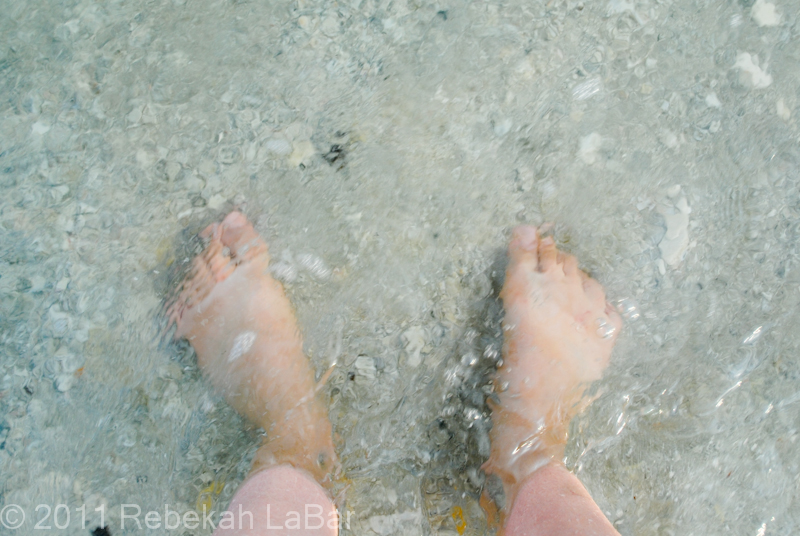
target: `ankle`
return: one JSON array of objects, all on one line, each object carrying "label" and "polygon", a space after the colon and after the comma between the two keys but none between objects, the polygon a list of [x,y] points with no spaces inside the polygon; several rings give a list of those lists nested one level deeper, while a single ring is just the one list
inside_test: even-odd
[{"label": "ankle", "polygon": [[333,450],[332,444],[328,445],[320,444],[311,445],[302,443],[299,438],[279,437],[271,439],[267,437],[257,451],[252,464],[250,475],[280,465],[287,465],[306,472],[318,482],[324,486],[330,484],[339,471],[338,461]]},{"label": "ankle", "polygon": [[543,418],[534,423],[516,414],[503,413],[501,419],[496,423],[491,432],[492,449],[490,457],[486,464],[486,471],[497,476],[502,483],[505,497],[504,504],[510,506],[523,482],[540,469],[552,463],[562,463],[567,437],[567,430],[565,422],[551,418]]}]

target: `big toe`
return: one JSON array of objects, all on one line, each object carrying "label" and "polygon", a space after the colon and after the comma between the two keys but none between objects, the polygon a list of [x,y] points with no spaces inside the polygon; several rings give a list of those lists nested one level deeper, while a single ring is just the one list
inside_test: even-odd
[{"label": "big toe", "polygon": [[518,267],[523,269],[532,271],[536,269],[538,265],[538,246],[539,238],[537,228],[529,225],[522,225],[515,228],[512,233],[512,237],[508,247],[509,265],[509,269]]},{"label": "big toe", "polygon": [[218,230],[220,239],[223,245],[229,249],[232,257],[237,257],[241,259],[248,259],[254,256],[267,253],[267,246],[244,215],[238,211],[234,211],[227,215],[219,226]]}]

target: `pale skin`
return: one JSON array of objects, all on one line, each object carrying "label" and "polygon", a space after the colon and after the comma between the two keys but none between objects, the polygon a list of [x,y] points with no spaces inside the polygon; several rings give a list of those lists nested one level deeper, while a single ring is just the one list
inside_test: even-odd
[{"label": "pale skin", "polygon": [[311,364],[303,354],[301,337],[291,305],[282,287],[269,273],[269,256],[267,246],[242,214],[234,211],[222,223],[209,226],[201,235],[209,240],[204,252],[195,259],[193,268],[176,303],[168,313],[177,325],[176,338],[186,338],[195,349],[199,366],[232,406],[250,421],[266,430],[266,438],[254,461],[253,472],[274,465],[285,463],[309,472],[319,481],[326,483],[338,468],[327,410],[318,397]]},{"label": "pale skin", "polygon": [[[493,408],[492,451],[483,469],[500,477],[504,485],[506,504],[503,529],[506,535],[617,534],[575,476],[564,469],[562,461],[569,420],[580,410],[584,388],[603,374],[622,321],[607,302],[601,285],[578,269],[576,258],[559,252],[551,238],[540,238],[536,228],[524,226],[515,229],[509,247],[509,264],[501,296],[505,310],[504,363],[496,375],[500,404]],[[241,213],[233,211],[220,224],[212,224],[201,234],[209,241],[204,252],[195,259],[193,268],[169,314],[177,326],[176,337],[187,339],[195,350],[200,367],[233,407],[252,422],[266,430],[266,437],[256,456],[251,474],[277,466],[289,466],[310,475],[325,488],[339,472],[326,408],[319,398],[311,364],[302,352],[302,341],[292,308],[281,285],[270,276],[268,247]]]},{"label": "pale skin", "polygon": [[584,389],[600,378],[609,361],[614,343],[622,326],[621,318],[607,301],[602,286],[579,269],[575,257],[559,252],[552,237],[541,238],[536,227],[520,226],[513,231],[508,251],[509,262],[501,296],[505,312],[503,323],[504,335],[503,363],[496,375],[499,404],[493,408],[490,457],[484,465],[486,472],[500,477],[504,487],[506,508],[501,522],[506,535],[555,535],[582,534],[613,535],[617,533],[575,476],[567,471],[562,462],[570,419],[588,403],[583,397]]}]

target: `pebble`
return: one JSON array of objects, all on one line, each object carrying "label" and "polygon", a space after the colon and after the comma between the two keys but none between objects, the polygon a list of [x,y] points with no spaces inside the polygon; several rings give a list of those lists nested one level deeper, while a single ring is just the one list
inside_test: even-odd
[{"label": "pebble", "polygon": [[663,258],[659,258],[656,262],[657,268],[659,272],[659,274],[663,276],[664,275],[666,274],[666,268],[665,263]]},{"label": "pebble", "polygon": [[759,60],[757,55],[752,55],[746,52],[738,53],[734,67],[740,70],[740,78],[743,83],[753,89],[763,89],[771,85],[773,81],[772,76],[766,73],[759,65]]},{"label": "pebble", "polygon": [[593,77],[575,86],[572,91],[573,98],[578,101],[587,100],[597,94],[602,90],[602,81],[598,77]]},{"label": "pebble", "polygon": [[127,116],[128,122],[132,124],[136,124],[140,122],[142,118],[142,114],[144,106],[135,106]]},{"label": "pebble", "polygon": [[280,138],[276,139],[271,139],[267,141],[264,145],[264,147],[268,153],[275,155],[281,156],[285,156],[291,154],[292,150],[292,146],[287,140]]},{"label": "pebble", "polygon": [[238,147],[234,146],[226,146],[219,149],[217,160],[221,163],[227,165],[232,164],[238,160],[240,151]]},{"label": "pebble", "polygon": [[178,174],[182,169],[180,163],[174,162],[168,162],[165,169],[168,179],[171,182],[175,180]]},{"label": "pebble", "polygon": [[394,534],[415,534],[420,533],[422,518],[422,512],[418,510],[386,515],[379,515],[373,516],[368,519],[369,528],[375,533],[381,536],[388,536]]},{"label": "pebble", "polygon": [[185,178],[185,184],[187,189],[191,192],[199,192],[205,188],[205,182],[201,178],[194,174],[193,174]]},{"label": "pebble", "polygon": [[297,277],[297,269],[290,263],[283,261],[274,262],[270,267],[270,271],[275,278],[285,283],[291,283],[295,281]]},{"label": "pebble", "polygon": [[312,33],[316,27],[316,22],[317,22],[315,18],[303,15],[298,18],[297,22],[299,27],[309,33]]},{"label": "pebble", "polygon": [[28,404],[26,408],[27,413],[35,419],[40,419],[47,416],[47,411],[48,407],[41,400],[37,399],[32,399]]},{"label": "pebble", "polygon": [[714,108],[721,108],[721,103],[718,98],[715,92],[711,92],[706,96],[705,101],[707,106]]},{"label": "pebble", "polygon": [[75,376],[72,374],[62,374],[57,376],[55,382],[55,386],[58,391],[63,393],[68,391],[74,386],[75,380]]},{"label": "pebble", "polygon": [[425,345],[425,330],[419,326],[414,326],[405,331],[401,336],[404,346],[404,350],[407,357],[407,362],[408,366],[415,368],[419,366],[422,360],[421,353]]},{"label": "pebble", "polygon": [[667,147],[673,149],[679,146],[679,141],[676,135],[672,132],[668,130],[663,130],[659,136],[659,140]]},{"label": "pebble", "polygon": [[312,254],[307,253],[298,255],[297,258],[298,263],[305,269],[315,278],[321,280],[326,280],[331,276],[332,271],[325,263],[322,259]]},{"label": "pebble", "polygon": [[63,348],[61,348],[55,353],[54,358],[60,365],[60,369],[65,373],[73,374],[83,366],[83,358],[76,355]]},{"label": "pebble", "polygon": [[340,26],[339,22],[336,18],[331,16],[326,18],[321,24],[320,27],[321,32],[328,37],[332,38],[340,33]]},{"label": "pebble", "polygon": [[297,167],[303,164],[309,163],[310,159],[316,154],[316,150],[310,140],[305,139],[293,142],[292,145],[292,152],[289,157],[289,164],[293,167]]},{"label": "pebble", "polygon": [[[667,228],[666,232],[659,243],[659,249],[661,253],[661,257],[666,264],[673,267],[680,263],[689,245],[688,227],[691,210],[685,196],[681,196],[675,201],[662,203],[657,210],[664,217]],[[669,196],[672,200],[679,195],[673,186],[669,192]],[[659,264],[659,271],[663,276],[665,272]]]},{"label": "pebble", "polygon": [[52,188],[50,192],[53,198],[55,203],[60,203],[63,199],[70,191],[68,186],[64,185],[60,185]]},{"label": "pebble", "polygon": [[592,133],[581,138],[579,146],[578,155],[583,162],[590,165],[596,162],[598,157],[597,153],[601,146],[603,139],[598,133],[592,131]]},{"label": "pebble", "polygon": [[791,118],[791,110],[785,103],[784,98],[779,98],[776,103],[776,113],[782,120],[787,121]]},{"label": "pebble", "polygon": [[58,338],[63,337],[68,334],[72,324],[72,319],[70,315],[63,312],[58,304],[54,304],[48,311],[52,324],[53,335]]},{"label": "pebble", "polygon": [[359,378],[363,381],[373,381],[376,379],[377,369],[374,358],[365,355],[361,355],[356,358],[354,365],[357,373],[356,379],[358,380]]},{"label": "pebble", "polygon": [[494,132],[497,137],[502,137],[509,133],[513,125],[513,121],[509,118],[504,119],[504,120],[496,122],[494,126]]},{"label": "pebble", "polygon": [[213,210],[217,210],[221,209],[226,202],[226,198],[219,194],[213,194],[209,199],[207,203],[208,207]]},{"label": "pebble", "polygon": [[51,128],[51,126],[44,122],[40,120],[32,124],[31,132],[35,135],[40,136],[46,134]]},{"label": "pebble", "polygon": [[27,292],[35,293],[42,292],[44,289],[47,282],[46,278],[42,276],[38,275],[34,275],[29,278],[31,285]]},{"label": "pebble", "polygon": [[758,26],[765,27],[778,26],[781,21],[781,15],[776,10],[775,4],[761,0],[756,0],[751,10],[751,15]]}]

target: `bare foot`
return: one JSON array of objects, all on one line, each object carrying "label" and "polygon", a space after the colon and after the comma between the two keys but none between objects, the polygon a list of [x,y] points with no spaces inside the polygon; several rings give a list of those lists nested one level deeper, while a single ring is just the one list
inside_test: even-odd
[{"label": "bare foot", "polygon": [[563,454],[569,421],[581,408],[584,389],[592,382],[600,378],[608,363],[614,342],[622,325],[621,318],[607,302],[601,285],[578,268],[576,259],[557,250],[552,237],[540,238],[536,227],[520,226],[515,229],[509,247],[509,263],[501,295],[505,311],[503,327],[505,332],[504,361],[497,374],[500,404],[493,409],[493,427],[491,431],[491,455],[485,466],[486,472],[498,475],[504,483],[506,505],[510,507],[522,482],[535,471]]},{"label": "bare foot", "polygon": [[266,438],[254,461],[253,471],[284,462],[308,471],[320,482],[324,481],[337,464],[332,442],[331,427],[326,410],[317,397],[312,367],[303,353],[301,339],[293,311],[281,285],[268,272],[269,258],[267,246],[240,212],[232,212],[219,224],[212,224],[200,236],[209,240],[205,251],[194,260],[193,270],[184,282],[179,297],[167,313],[177,326],[175,338],[187,338],[195,350],[199,365],[214,385],[237,411],[267,431]]}]

